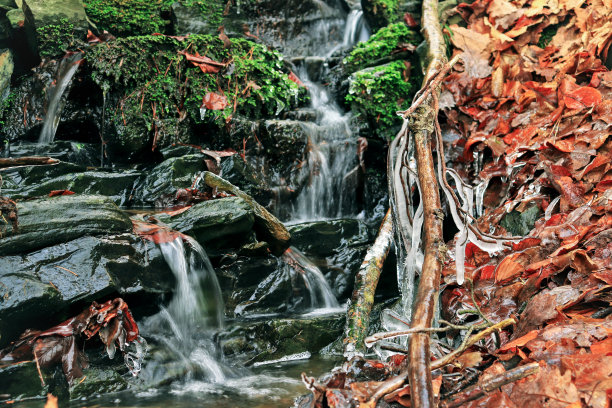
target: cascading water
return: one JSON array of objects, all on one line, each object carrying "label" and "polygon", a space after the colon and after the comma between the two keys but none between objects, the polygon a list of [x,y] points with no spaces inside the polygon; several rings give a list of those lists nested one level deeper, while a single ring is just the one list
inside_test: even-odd
[{"label": "cascading water", "polygon": [[200,378],[217,383],[222,382],[232,371],[221,362],[221,358],[212,341],[212,331],[223,326],[223,303],[220,287],[211,264],[203,248],[194,240],[183,235],[175,237],[177,234],[171,231],[160,231],[159,246],[163,256],[176,278],[176,288],[172,301],[156,315],[148,319],[143,326],[143,332],[165,346],[170,356],[157,357],[157,364],[150,364],[148,376],[155,377],[155,370],[171,361],[174,365],[173,370],[179,371],[188,378]]},{"label": "cascading water", "polygon": [[311,306],[313,310],[321,309],[329,311],[341,308],[331,288],[325,278],[320,269],[315,265],[300,251],[294,247],[290,247],[283,255],[283,258],[289,266],[295,270],[303,279],[310,296]]},{"label": "cascading water", "polygon": [[48,93],[48,98],[47,109],[39,139],[39,144],[48,144],[53,142],[61,118],[61,114],[64,106],[62,102],[62,96],[71,82],[74,75],[83,59],[83,53],[78,52],[68,53],[59,63],[55,85]]},{"label": "cascading water", "polygon": [[[323,86],[310,80],[306,67],[303,64],[299,70],[299,77],[305,84],[309,92],[312,107],[316,113],[316,122],[304,122],[303,126],[308,138],[308,162],[309,180],[308,185],[302,190],[294,206],[292,217],[293,221],[308,221],[339,217],[354,213],[356,209],[354,194],[356,185],[355,174],[350,171],[355,168],[357,157],[357,147],[356,140],[349,125],[350,114],[344,113]],[[328,44],[322,43],[318,53],[328,57],[340,49],[347,49],[359,41],[367,40],[369,33],[361,10],[352,10],[347,17],[342,44],[330,48]]]}]

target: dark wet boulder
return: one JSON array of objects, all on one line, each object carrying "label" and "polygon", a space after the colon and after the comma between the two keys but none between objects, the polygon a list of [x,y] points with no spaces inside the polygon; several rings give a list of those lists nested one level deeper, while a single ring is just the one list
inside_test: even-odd
[{"label": "dark wet boulder", "polygon": [[134,189],[134,204],[142,206],[154,206],[165,199],[173,197],[178,189],[185,188],[190,188],[200,173],[206,170],[206,166],[203,160],[205,155],[199,154],[191,154],[183,156],[172,157],[164,161],[152,169],[143,173],[143,175],[136,183]]},{"label": "dark wet boulder", "polygon": [[87,235],[109,235],[131,231],[132,225],[127,215],[123,212],[109,199],[101,196],[68,195],[21,202],[17,204],[19,220],[19,232],[11,234],[0,239],[0,256],[23,253],[68,241]]},{"label": "dark wet boulder", "polygon": [[358,271],[369,246],[373,241],[375,232],[361,220],[349,219],[337,219],[339,220],[320,221],[297,224],[288,227],[292,236],[292,245],[303,251],[319,268],[325,275],[337,298],[345,298],[349,296],[354,283],[354,276]]},{"label": "dark wet boulder", "polygon": [[4,180],[3,189],[4,195],[13,199],[19,199],[48,196],[52,191],[61,190],[68,190],[78,194],[86,194],[103,195],[118,205],[127,205],[130,201],[130,196],[135,182],[140,176],[140,172],[133,170],[128,170],[121,172],[115,172],[104,170],[87,170],[82,166],[62,162],[57,164],[34,166],[23,166],[0,170],[0,174]]},{"label": "dark wet boulder", "polygon": [[287,356],[305,352],[317,353],[337,339],[343,333],[345,318],[344,313],[334,315],[283,319],[239,323],[229,330],[218,334],[218,340],[225,355],[232,356],[240,359],[247,360],[248,364],[278,359]]},{"label": "dark wet boulder", "polygon": [[143,240],[130,233],[106,237],[85,236],[72,240],[67,240],[52,246],[30,252],[22,250],[20,255],[2,256],[0,264],[0,344],[13,339],[26,328],[46,329],[78,312],[92,301],[118,295],[123,297],[129,304],[140,305],[142,313],[151,312],[162,297],[172,292],[174,285],[174,278],[158,248],[150,241]]},{"label": "dark wet boulder", "polygon": [[185,212],[171,217],[167,215],[161,214],[157,217],[173,229],[191,236],[209,249],[239,247],[251,238],[254,221],[254,213],[252,207],[243,200],[237,197],[229,197],[205,201],[195,205]]}]

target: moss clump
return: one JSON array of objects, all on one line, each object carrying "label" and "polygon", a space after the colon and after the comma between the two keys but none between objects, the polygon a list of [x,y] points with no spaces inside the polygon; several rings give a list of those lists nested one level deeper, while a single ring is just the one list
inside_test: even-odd
[{"label": "moss clump", "polygon": [[394,23],[400,20],[400,15],[399,11],[400,5],[400,0],[364,0],[362,4],[366,18],[373,31],[375,31],[392,23]]},{"label": "moss clump", "polygon": [[538,47],[542,48],[546,48],[546,47],[552,40],[552,39],[556,34],[561,25],[562,24],[553,24],[548,26],[542,31],[542,32],[538,41]]},{"label": "moss clump", "polygon": [[346,100],[351,105],[352,109],[360,115],[381,138],[390,139],[401,124],[401,120],[395,112],[409,107],[415,88],[409,80],[410,76],[410,68],[406,61],[395,61],[387,64],[358,71],[351,76],[351,82]]},{"label": "moss clump", "polygon": [[73,23],[63,17],[57,24],[51,24],[36,28],[37,40],[38,42],[39,54],[41,58],[58,56],[64,53],[75,40],[74,35],[75,28]]},{"label": "moss clump", "polygon": [[[221,128],[235,115],[245,115],[252,119],[275,115],[297,104],[305,96],[305,90],[289,79],[280,55],[260,45],[244,39],[231,39],[231,48],[227,49],[218,37],[207,35],[193,35],[183,40],[166,36],[147,36],[123,38],[95,46],[87,54],[86,58],[93,71],[93,79],[116,101],[115,108],[110,112],[118,132],[122,134],[122,147],[130,151],[136,151],[147,143],[147,136],[155,135],[158,145],[166,145],[173,142],[186,142],[187,123],[211,125]],[[184,50],[190,54],[199,54],[226,64],[219,72],[210,74],[204,72],[187,60]],[[203,97],[211,92],[225,97],[228,105],[222,110],[208,110],[203,107]]]},{"label": "moss clump", "polygon": [[84,5],[88,16],[97,26],[101,30],[106,30],[117,36],[140,35],[165,32],[170,22],[162,17],[169,14],[170,6],[173,2],[172,0],[84,0]]},{"label": "moss clump", "polygon": [[348,56],[343,61],[349,71],[353,71],[360,68],[373,65],[377,62],[388,58],[392,58],[393,53],[399,51],[408,44],[418,44],[421,39],[419,34],[414,32],[405,23],[396,23],[383,28],[376,33],[367,41],[357,44]]}]

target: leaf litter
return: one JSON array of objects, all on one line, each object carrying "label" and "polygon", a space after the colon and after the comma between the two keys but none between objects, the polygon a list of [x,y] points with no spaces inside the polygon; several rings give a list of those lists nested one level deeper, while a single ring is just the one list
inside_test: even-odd
[{"label": "leaf litter", "polygon": [[[455,348],[472,332],[466,326],[485,327],[511,318],[517,321],[472,345],[445,367],[431,372],[440,406],[490,407],[584,407],[609,408],[612,397],[612,152],[612,73],[605,64],[612,41],[612,2],[608,0],[477,0],[471,4],[461,3],[454,10],[465,22],[448,26],[445,31],[463,63],[456,65],[442,84],[440,124],[443,132],[460,136],[446,148],[454,158],[448,166],[456,172],[454,183],[474,186],[475,228],[504,238],[515,235],[504,218],[511,212],[537,214],[523,239],[508,242],[501,251],[490,253],[472,243],[448,248],[460,248],[465,254],[452,253],[444,268],[441,296],[441,317],[448,324],[432,338],[432,361],[439,360]],[[364,360],[358,357],[319,379],[303,376],[304,385],[313,393],[299,402],[301,407],[341,407],[410,406],[410,386],[397,380],[409,362],[400,347],[395,347],[387,361]],[[546,29],[557,29],[547,45],[540,41]],[[465,270],[466,286],[457,283],[457,269]],[[454,241],[466,237],[460,230]],[[403,386],[389,387],[394,380]]]}]

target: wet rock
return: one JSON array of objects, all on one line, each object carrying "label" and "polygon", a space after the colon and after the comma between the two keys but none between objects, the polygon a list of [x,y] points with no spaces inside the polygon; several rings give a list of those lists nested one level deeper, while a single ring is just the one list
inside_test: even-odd
[{"label": "wet rock", "polygon": [[14,67],[12,53],[10,50],[0,50],[0,104],[7,98],[10,90],[10,82]]},{"label": "wet rock", "polygon": [[[46,393],[51,391],[49,385],[42,387],[34,361],[28,361],[8,366],[0,367],[0,384],[2,384],[0,400],[19,400],[27,398],[40,397],[44,397]],[[53,377],[44,372],[43,377],[48,384]]]},{"label": "wet rock", "polygon": [[161,214],[157,217],[173,229],[191,236],[206,247],[215,249],[224,248],[238,247],[248,239],[254,223],[254,213],[252,208],[243,200],[237,197],[230,197],[206,201],[195,205],[187,211],[172,217]]},{"label": "wet rock", "polygon": [[23,142],[11,144],[9,143],[7,149],[3,152],[5,157],[47,156],[64,162],[89,167],[97,167],[101,165],[100,154],[100,145],[93,143],[84,143],[71,141],[57,140],[49,144],[43,145],[36,143]]},{"label": "wet rock", "polygon": [[248,359],[248,364],[281,358],[288,355],[305,352],[316,353],[334,341],[343,332],[345,319],[344,314],[305,318],[278,319],[266,321],[237,323],[231,330],[219,333],[218,338],[224,354],[242,359]]},{"label": "wet rock", "polygon": [[135,313],[149,313],[162,297],[172,292],[174,285],[174,278],[158,248],[149,241],[144,241],[132,234],[127,233],[109,237],[97,237],[87,236],[64,242],[28,253],[24,249],[20,255],[2,257],[0,264],[0,343],[6,343],[28,328],[46,329],[77,313],[92,301],[118,295],[123,297]]},{"label": "wet rock", "polygon": [[309,255],[318,256],[328,256],[334,254],[340,246],[344,245],[351,246],[366,244],[372,240],[372,236],[367,227],[363,222],[355,219],[337,219],[339,220],[319,221],[296,224],[288,227],[292,237],[292,245]]},{"label": "wet rock", "polygon": [[518,236],[526,236],[534,228],[535,222],[541,217],[541,212],[537,204],[529,207],[522,212],[515,210],[505,215],[501,221],[500,225],[513,235]]},{"label": "wet rock", "polygon": [[104,195],[118,205],[129,205],[131,191],[136,180],[140,177],[141,173],[133,170],[123,172],[101,171],[84,171],[85,167],[64,163],[54,165],[32,166],[26,166],[9,169],[0,170],[0,174],[4,179],[3,194],[13,199],[19,199],[43,196],[47,196],[53,190],[69,190],[77,194],[87,194]]},{"label": "wet rock", "polygon": [[78,382],[69,388],[70,399],[78,399],[86,397],[89,398],[94,395],[121,391],[127,389],[129,386],[128,382],[118,373],[112,369],[106,368],[91,367],[84,370],[83,373],[85,377],[82,382]]},{"label": "wet rock", "polygon": [[287,55],[315,55],[323,44],[336,43],[341,44],[343,37],[343,28],[346,9],[340,0],[328,0],[324,2],[315,0],[265,0],[254,2],[239,1],[227,6],[227,2],[220,0],[209,0],[203,9],[200,4],[187,5],[183,2],[174,3],[172,7],[172,17],[175,34],[182,35],[190,33],[207,34],[218,34],[217,28],[223,24],[226,34],[231,37],[242,36],[248,37],[246,33],[257,36],[264,43],[278,48]]},{"label": "wet rock", "polygon": [[267,120],[262,123],[260,131],[260,140],[266,150],[267,154],[280,160],[285,162],[288,160],[299,160],[303,154],[308,142],[308,137],[306,132],[303,127],[301,122],[290,120]]},{"label": "wet rock", "polygon": [[173,197],[178,189],[183,188],[190,188],[200,172],[206,170],[203,154],[192,154],[179,157],[171,157],[144,174],[142,178],[138,180],[135,186],[134,197],[134,201],[135,205],[152,206],[157,205],[158,200],[168,197]]},{"label": "wet rock", "polygon": [[338,299],[347,298],[352,290],[355,275],[358,271],[369,246],[374,241],[374,230],[370,228],[361,220],[349,219],[337,219],[339,220],[320,221],[297,224],[288,227],[292,236],[292,245],[304,252],[321,270],[330,284],[334,293]]},{"label": "wet rock", "polygon": [[24,0],[22,8],[26,18],[25,22],[29,43],[33,50],[37,50],[41,57],[60,55],[74,39],[83,39],[87,31],[88,23],[84,7],[81,0]]},{"label": "wet rock", "polygon": [[87,235],[107,235],[131,231],[132,227],[130,220],[112,201],[105,197],[95,196],[68,195],[17,203],[19,222],[19,232],[0,239],[0,256],[22,253],[69,241]]}]

